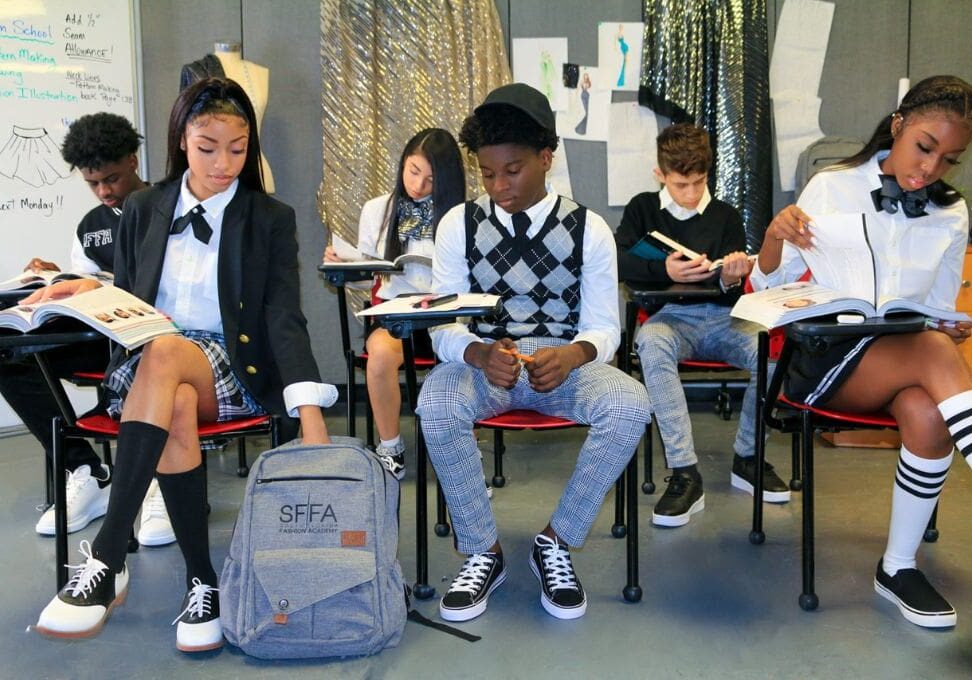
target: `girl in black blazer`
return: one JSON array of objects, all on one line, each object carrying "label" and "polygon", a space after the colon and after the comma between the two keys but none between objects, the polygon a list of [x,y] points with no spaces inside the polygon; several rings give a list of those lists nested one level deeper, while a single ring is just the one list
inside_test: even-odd
[{"label": "girl in black blazer", "polygon": [[[121,418],[113,483],[107,513],[94,543],[81,542],[83,561],[68,584],[42,611],[36,629],[56,637],[82,637],[96,633],[127,593],[126,543],[142,497],[156,474],[185,560],[187,591],[177,623],[177,647],[183,651],[202,651],[222,645],[215,572],[210,561],[206,512],[206,482],[197,430],[200,421],[218,421],[265,413],[298,416],[306,443],[326,443],[328,436],[320,407],[332,404],[336,396],[333,386],[321,384],[299,302],[294,210],[265,195],[260,170],[260,150],[253,108],[242,88],[231,80],[205,79],[181,92],[169,121],[167,178],[162,183],[130,196],[124,207],[116,249],[115,284],[162,308],[184,332],[158,338],[133,355],[120,351],[113,356],[105,382],[113,397],[111,410]],[[93,287],[89,281],[46,290],[45,296],[74,294]]]}]

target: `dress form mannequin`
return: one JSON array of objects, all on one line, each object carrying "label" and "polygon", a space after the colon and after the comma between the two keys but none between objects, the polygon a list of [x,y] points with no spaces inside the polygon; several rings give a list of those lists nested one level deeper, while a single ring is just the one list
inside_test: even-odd
[{"label": "dress form mannequin", "polygon": [[[258,130],[262,127],[262,120],[267,107],[269,86],[269,69],[263,66],[242,59],[241,46],[238,42],[222,41],[214,43],[214,55],[219,61],[227,78],[231,79],[238,83],[248,95],[254,107]],[[268,193],[274,193],[275,187],[271,170],[265,156],[261,155],[262,169],[265,187]]]}]

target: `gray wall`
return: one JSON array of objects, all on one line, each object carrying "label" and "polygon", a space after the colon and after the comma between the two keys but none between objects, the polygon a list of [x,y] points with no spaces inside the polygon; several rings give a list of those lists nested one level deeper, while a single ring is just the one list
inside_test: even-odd
[{"label": "gray wall", "polygon": [[[261,140],[274,172],[278,198],[296,208],[300,233],[303,305],[324,380],[344,383],[334,297],[321,283],[315,270],[327,237],[317,215],[315,195],[321,178],[320,45],[319,0],[141,0],[145,117],[144,126],[150,179],[157,180],[164,174],[166,120],[177,93],[180,66],[211,51],[215,39],[241,40],[245,58],[271,68],[271,92]],[[879,118],[894,109],[898,78],[910,74],[913,82],[936,73],[954,73],[972,82],[972,46],[964,30],[972,24],[972,1],[920,0],[909,18],[908,0],[834,0],[836,8],[820,93],[823,100],[820,123],[824,133],[868,137]],[[597,61],[596,22],[641,20],[641,0],[495,0],[507,37],[567,36],[570,61],[590,65]],[[567,140],[564,146],[570,160],[575,197],[617,225],[622,209],[607,207],[605,144]],[[954,180],[961,187],[972,190],[972,162],[967,160]],[[770,43],[783,0],[768,0]],[[780,192],[777,181],[773,205],[778,208],[792,201],[792,194]],[[635,98],[631,93],[615,93],[615,101]]]}]

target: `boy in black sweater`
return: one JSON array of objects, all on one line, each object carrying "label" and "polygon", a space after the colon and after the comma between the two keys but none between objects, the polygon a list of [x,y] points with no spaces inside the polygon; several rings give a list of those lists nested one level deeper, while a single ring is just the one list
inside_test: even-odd
[{"label": "boy in black sweater", "polygon": [[[704,494],[695,451],[687,403],[678,374],[678,361],[688,359],[723,361],[756,373],[758,327],[730,317],[730,310],[741,292],[741,284],[752,268],[745,252],[745,238],[741,217],[733,207],[709,195],[706,179],[713,159],[706,131],[682,122],[664,129],[657,139],[658,168],[653,171],[663,190],[638,194],[627,205],[615,237],[618,246],[620,279],[635,287],[679,283],[718,284],[722,294],[708,302],[667,303],[639,328],[635,341],[649,398],[672,472],[666,490],[653,510],[653,524],[672,527],[687,524],[693,514],[704,509]],[[733,486],[753,493],[755,474],[754,450],[756,393],[753,381],[745,391],[730,480]],[[650,231],[659,231],[700,255],[691,259],[676,251],[663,260],[647,260],[628,251]],[[790,496],[788,488],[767,462],[764,469],[764,501],[787,502]],[[711,272],[711,259],[724,258],[722,267]]]}]

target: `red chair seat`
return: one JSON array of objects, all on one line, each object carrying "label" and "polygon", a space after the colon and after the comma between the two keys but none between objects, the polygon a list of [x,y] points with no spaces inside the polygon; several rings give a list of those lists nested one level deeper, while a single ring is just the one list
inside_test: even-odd
[{"label": "red chair seat", "polygon": [[701,370],[740,370],[736,367],[727,363],[719,361],[713,361],[689,359],[678,362],[681,367],[690,368]]},{"label": "red chair seat", "polygon": [[[432,368],[435,364],[435,359],[431,357],[414,357],[414,364],[416,368]],[[366,361],[368,359],[369,355],[367,351],[363,351],[356,355],[358,358]]]},{"label": "red chair seat", "polygon": [[[261,427],[270,427],[270,417],[265,415],[238,419],[222,422],[201,424],[198,430],[200,438],[215,437],[231,434],[243,430]],[[76,427],[87,432],[104,435],[117,436],[120,422],[103,413],[86,416],[76,420]]]},{"label": "red chair seat", "polygon": [[854,413],[828,410],[793,401],[781,394],[778,398],[779,403],[798,410],[807,410],[815,415],[832,420],[843,422],[853,425],[860,425],[877,427],[896,428],[897,424],[896,420],[888,414],[880,412],[866,413]]},{"label": "red chair seat", "polygon": [[568,419],[546,415],[529,409],[518,409],[505,412],[493,417],[477,421],[477,426],[492,428],[499,428],[511,430],[546,430],[573,427],[578,423]]},{"label": "red chair seat", "polygon": [[96,381],[101,382],[104,378],[104,372],[91,372],[77,371],[72,374],[72,379],[91,381]]}]

